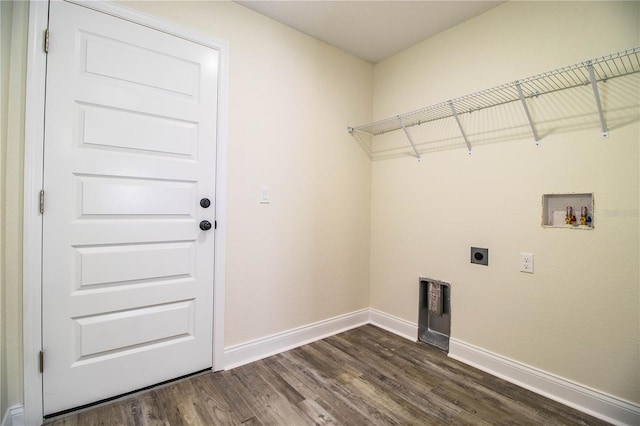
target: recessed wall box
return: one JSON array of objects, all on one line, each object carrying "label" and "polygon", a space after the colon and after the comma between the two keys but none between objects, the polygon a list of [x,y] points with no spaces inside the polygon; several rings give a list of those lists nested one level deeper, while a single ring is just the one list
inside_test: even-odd
[{"label": "recessed wall box", "polygon": [[[555,194],[544,194],[542,198],[542,226],[547,227],[576,229],[593,229],[594,225],[594,200],[593,193],[559,193]],[[567,211],[570,211],[569,223],[566,222]],[[581,217],[584,212],[584,218]]]},{"label": "recessed wall box", "polygon": [[419,283],[420,292],[419,301],[420,305],[419,310],[418,335],[419,341],[432,345],[446,352],[449,350],[449,343],[451,323],[451,288],[449,283],[425,278],[420,278]]},{"label": "recessed wall box", "polygon": [[488,265],[488,248],[485,248],[471,247],[471,255],[470,257],[471,263],[479,264],[484,265]]}]

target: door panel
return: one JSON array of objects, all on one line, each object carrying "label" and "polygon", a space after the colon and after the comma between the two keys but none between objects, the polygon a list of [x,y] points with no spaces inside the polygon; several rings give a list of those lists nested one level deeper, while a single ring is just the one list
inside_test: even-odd
[{"label": "door panel", "polygon": [[74,4],[55,0],[50,6],[50,46],[47,65],[44,186],[47,206],[43,217],[43,346],[45,354],[43,381],[45,415],[108,398],[212,366],[213,273],[214,232],[199,230],[200,220],[213,221],[214,206],[205,210],[199,204],[200,197],[215,199],[215,171],[218,51]]},{"label": "door panel", "polygon": [[179,215],[194,218],[196,210],[196,196],[197,182],[193,182],[159,179],[152,179],[108,176],[75,176],[80,186],[79,197],[77,201],[80,212],[79,219],[88,218],[96,215],[101,217],[110,216],[110,220],[117,220],[119,216],[126,215],[145,216]]},{"label": "door panel", "polygon": [[79,35],[81,46],[79,54],[82,56],[81,69],[83,73],[92,74],[100,78],[109,78],[127,83],[145,86],[153,89],[173,92],[191,97],[197,97],[199,76],[199,63],[193,62],[141,47],[133,45],[127,42],[81,31]]},{"label": "door panel", "polygon": [[190,300],[105,314],[86,316],[75,318],[78,340],[81,344],[76,355],[78,362],[84,361],[98,357],[111,357],[120,352],[136,350],[173,339],[194,338],[194,302]]},{"label": "door panel", "polygon": [[[169,279],[180,277],[194,278],[195,274],[195,244],[191,242],[160,243],[139,245],[116,245],[81,247],[76,247],[77,275],[80,279],[77,290],[94,289],[98,286],[113,285],[127,285],[143,281]],[[113,269],[112,265],[119,265]]]},{"label": "door panel", "polygon": [[134,111],[117,110],[93,105],[82,105],[80,109],[81,137],[79,141],[82,148],[107,150],[111,149],[122,150],[143,155],[164,155],[186,160],[195,160],[198,137],[198,129],[196,123],[177,120],[165,117],[150,116]]}]

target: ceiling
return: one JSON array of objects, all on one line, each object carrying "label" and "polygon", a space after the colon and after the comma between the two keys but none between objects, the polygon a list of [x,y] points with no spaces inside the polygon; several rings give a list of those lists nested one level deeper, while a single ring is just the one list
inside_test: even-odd
[{"label": "ceiling", "polygon": [[408,48],[436,34],[461,23],[504,2],[502,1],[482,1],[478,0],[466,1],[451,0],[439,1],[397,1],[393,0],[361,1],[338,1],[324,0],[302,1],[264,0],[235,0],[237,3],[304,33],[341,49],[374,64]]}]

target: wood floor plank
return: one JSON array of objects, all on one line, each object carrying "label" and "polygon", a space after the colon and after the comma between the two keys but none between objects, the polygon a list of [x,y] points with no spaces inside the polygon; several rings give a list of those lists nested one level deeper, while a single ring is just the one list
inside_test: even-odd
[{"label": "wood floor plank", "polygon": [[122,401],[119,405],[126,426],[144,426],[144,421],[142,413],[142,408],[140,405],[140,401],[134,398],[133,398]]},{"label": "wood floor plank", "polygon": [[284,380],[297,391],[300,395],[306,399],[310,399],[315,400],[319,398],[319,393],[315,391],[320,388],[321,385],[297,371],[298,369],[298,365],[293,363],[286,358],[279,355],[275,355],[264,360],[266,365],[276,374]]},{"label": "wood floor plank", "polygon": [[337,425],[339,424],[333,416],[326,411],[323,407],[314,400],[306,399],[297,404],[300,409],[317,425],[325,425],[330,424]]},{"label": "wood floor plank", "polygon": [[[487,374],[478,382],[483,386],[508,395],[517,400],[527,401],[551,423],[558,421],[565,424],[571,424],[584,425],[584,414],[570,407],[560,404],[545,397],[494,376]],[[595,418],[591,418],[588,424],[592,425],[601,426],[607,425],[608,423]]]},{"label": "wood floor plank", "polygon": [[290,404],[298,404],[306,399],[306,398],[302,395],[281,376],[274,372],[265,361],[255,363],[254,367],[254,374],[259,374],[265,382],[267,382],[278,394],[283,396]]},{"label": "wood floor plank", "polygon": [[185,424],[182,413],[180,409],[181,401],[179,393],[176,391],[174,386],[169,385],[169,386],[162,387],[154,391],[158,400],[158,405],[163,409],[163,418],[165,419],[166,423],[172,426],[180,426]]},{"label": "wood floor plank", "polygon": [[193,379],[193,383],[194,389],[197,394],[196,398],[198,402],[196,408],[201,419],[212,425],[218,425],[241,424],[241,421],[235,417],[231,407],[220,391],[218,386],[212,379],[213,375],[199,376]]},{"label": "wood floor plank", "polygon": [[388,416],[393,419],[395,423],[403,425],[408,424],[432,424],[437,421],[428,411],[424,411],[414,405],[409,403],[398,395],[392,392],[388,392],[383,388],[376,386],[375,381],[368,376],[363,376],[350,383],[358,392],[365,396],[368,400],[375,401],[377,408]]},{"label": "wood floor plank", "polygon": [[93,410],[80,413],[78,417],[78,424],[85,426],[113,426],[126,424],[118,405],[119,404],[109,404],[97,408]]},{"label": "wood floor plank", "polygon": [[260,426],[264,425],[255,417],[253,417],[249,419],[243,422],[242,421],[242,425],[247,426]]},{"label": "wood floor plank", "polygon": [[242,385],[236,377],[229,371],[225,371],[208,375],[206,376],[211,379],[212,383],[219,391],[223,396],[225,400],[228,404],[233,415],[241,424],[259,424],[255,413],[241,393]]},{"label": "wood floor plank", "polygon": [[78,416],[76,415],[72,415],[72,416],[61,418],[51,422],[49,424],[53,426],[78,426]]},{"label": "wood floor plank", "polygon": [[393,355],[381,355],[375,349],[363,344],[352,344],[345,336],[334,336],[325,340],[330,343],[344,352],[350,354],[353,358],[358,359],[368,373],[372,373],[376,372],[390,378],[396,378],[402,381],[405,385],[409,384],[412,390],[418,393],[424,394],[430,391],[441,383],[443,378],[435,374],[430,371],[404,359]]},{"label": "wood floor plank", "polygon": [[140,409],[141,423],[145,426],[166,426],[165,413],[160,403],[156,392],[148,392],[140,395],[136,398],[133,398],[138,402]]},{"label": "wood floor plank", "polygon": [[348,426],[371,425],[590,425],[599,426],[607,423],[454,360],[441,351],[424,344],[412,342],[371,325],[367,325],[228,371],[204,374],[158,387],[110,404],[76,412],[45,422],[47,426],[125,425],[129,426],[232,425],[263,426],[344,425]]},{"label": "wood floor plank", "polygon": [[315,368],[327,375],[342,383],[347,383],[363,374],[356,366],[347,364],[336,359],[326,347],[324,342],[320,341],[318,345],[307,345],[295,350],[297,354]]},{"label": "wood floor plank", "polygon": [[241,382],[243,395],[252,408],[258,414],[257,418],[264,423],[271,424],[287,425],[306,424],[306,416],[289,403],[289,401],[273,387],[259,373],[260,364],[264,364],[264,361],[256,361],[251,367],[243,366],[232,370],[232,374]]},{"label": "wood floor plank", "polygon": [[[357,363],[363,373],[359,377],[362,381],[355,382],[361,386],[365,384],[382,397],[389,396],[388,405],[395,408],[399,406],[404,407],[399,411],[410,414],[410,418],[397,419],[403,424],[415,422],[419,419],[437,422],[450,422],[461,410],[454,405],[450,404],[434,395],[428,394],[432,387],[428,387],[412,382],[411,377],[396,364],[403,360],[391,354],[382,358],[377,358],[371,354],[376,352],[353,351],[353,347],[339,337],[325,338],[325,345],[332,348],[338,362],[351,363]],[[419,375],[417,368],[415,376],[427,376],[423,370]],[[440,383],[442,379],[437,379],[434,383]],[[399,410],[390,410],[395,414]]]},{"label": "wood floor plank", "polygon": [[338,335],[325,340],[346,352],[350,353],[357,351],[354,357],[360,360],[362,364],[367,366],[367,371],[371,378],[377,377],[380,386],[384,386],[387,391],[401,396],[417,407],[428,407],[429,413],[427,417],[431,417],[445,423],[451,423],[453,418],[460,418],[461,409],[453,401],[439,396],[431,391],[444,381],[443,377],[432,373],[429,364],[417,365],[397,356],[392,351],[386,355],[381,355],[374,349],[362,351],[370,346],[361,344],[355,345],[350,343],[348,338],[343,335]]},{"label": "wood floor plank", "polygon": [[177,389],[182,395],[181,411],[185,417],[184,420],[186,424],[219,425],[229,424],[233,423],[228,405],[224,400],[215,387],[206,387],[207,383],[200,377],[196,377],[191,380],[182,381],[178,384]]},{"label": "wood floor plank", "polygon": [[330,389],[330,381],[326,381],[310,366],[292,360],[293,354],[289,352],[272,357],[273,361],[272,368],[292,382],[299,383],[305,390],[300,393],[315,401],[335,418],[337,422],[347,425],[354,425],[367,424],[369,418],[362,414],[347,400],[337,397],[335,393]]},{"label": "wood floor plank", "polygon": [[[432,392],[437,395],[445,399],[450,400],[476,418],[494,422],[498,419],[509,419],[514,410],[498,398],[483,389],[473,386],[462,386],[457,383],[449,382],[444,382]],[[536,416],[531,416],[532,413],[528,413],[527,418],[540,421],[541,419]]]},{"label": "wood floor plank", "polygon": [[[356,411],[361,415],[377,424],[398,424],[395,420],[386,413],[380,410],[380,407],[376,403],[343,382],[346,375],[333,368],[332,364],[324,363],[320,364],[318,369],[318,357],[309,358],[307,355],[310,349],[303,347],[291,351],[286,355],[291,357],[291,359],[308,366],[309,370],[315,373],[316,377],[333,396]],[[324,368],[326,368],[332,372],[328,373]]]}]

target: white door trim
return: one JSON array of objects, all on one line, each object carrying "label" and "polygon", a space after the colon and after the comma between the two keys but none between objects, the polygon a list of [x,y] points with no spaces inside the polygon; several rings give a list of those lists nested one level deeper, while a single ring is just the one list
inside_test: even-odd
[{"label": "white door trim", "polygon": [[[31,1],[29,16],[29,36],[28,49],[25,128],[24,193],[23,274],[23,324],[24,394],[25,424],[40,424],[43,417],[42,390],[42,376],[39,370],[39,352],[42,346],[41,302],[42,246],[42,217],[40,213],[39,192],[42,188],[44,159],[43,154],[46,64],[46,56],[43,51],[44,32],[48,24],[48,1]],[[77,4],[133,22],[218,50],[220,54],[220,64],[218,98],[215,215],[218,226],[215,232],[216,244],[214,262],[215,271],[213,327],[213,370],[224,369],[224,317],[226,228],[228,112],[228,43],[114,3],[104,2],[72,0]]]}]

